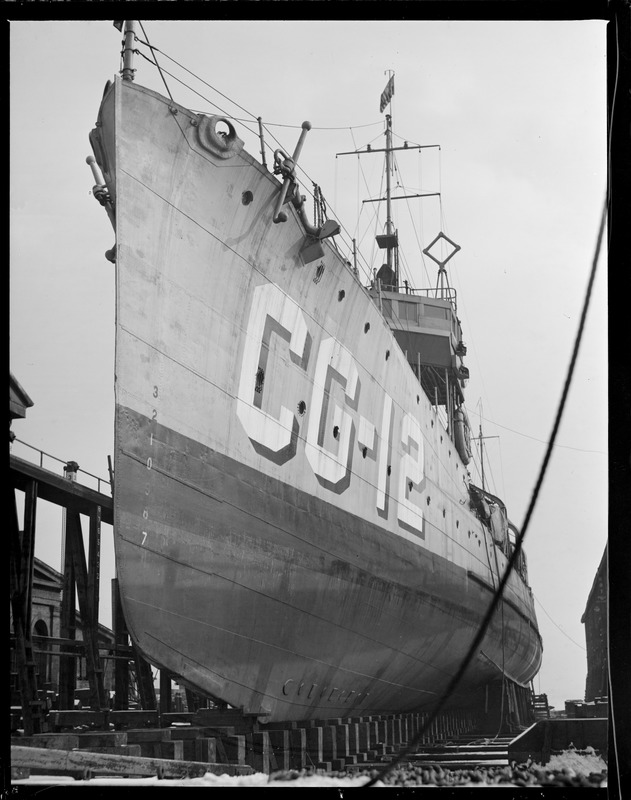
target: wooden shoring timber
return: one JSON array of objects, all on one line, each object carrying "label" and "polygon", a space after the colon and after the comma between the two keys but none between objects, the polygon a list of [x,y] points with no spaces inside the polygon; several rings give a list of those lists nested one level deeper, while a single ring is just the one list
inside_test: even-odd
[{"label": "wooden shoring timber", "polygon": [[[76,640],[76,587],[74,563],[72,552],[72,540],[67,534],[66,530],[63,558],[63,583],[60,613],[60,634],[62,638]],[[76,671],[77,657],[72,655],[61,655],[59,669],[59,709],[74,709],[74,693],[76,685]]]},{"label": "wooden shoring timber", "polygon": [[[151,667],[132,640],[131,645],[131,654],[135,667],[135,679],[141,706],[143,710],[158,710],[157,702]],[[112,608],[113,630],[116,644],[128,646],[130,639],[123,612],[118,579],[114,578],[111,583],[112,591]],[[121,710],[128,708],[128,698],[130,679],[128,666],[115,662],[115,697],[116,709]]]},{"label": "wooden shoring timber", "polygon": [[[70,655],[82,655],[83,645],[83,640],[71,639],[65,639],[61,637],[49,636],[41,634],[32,634],[32,640],[35,652],[45,653],[53,657],[60,654],[50,649],[53,646],[69,648]],[[106,642],[99,643],[99,652],[102,653],[101,658],[116,658],[126,660],[132,658],[132,648],[129,646],[119,646],[110,644]]]},{"label": "wooden shoring timber", "polygon": [[[102,514],[100,506],[94,506],[91,510],[89,517],[89,558],[87,572],[87,580],[89,592],[89,599],[92,610],[92,616],[98,631],[98,618],[100,594],[100,565],[101,543],[101,518]],[[97,652],[98,650],[98,637],[97,639]]]},{"label": "wooden shoring timber", "polygon": [[62,750],[42,748],[11,746],[11,766],[17,768],[29,768],[35,770],[89,777],[99,774],[153,776],[168,778],[184,778],[200,777],[207,773],[238,775],[252,774],[252,768],[247,766],[223,764],[219,765],[207,763],[88,752],[77,750]]},{"label": "wooden shoring timber", "polygon": [[22,718],[25,735],[40,733],[42,729],[41,709],[39,705],[36,668],[33,651],[31,632],[31,607],[34,559],[36,510],[38,486],[36,480],[28,481],[25,488],[24,531],[19,530],[16,495],[11,506],[10,535],[11,539],[10,556],[10,594],[14,633],[16,638],[15,656],[22,706]]},{"label": "wooden shoring timber", "polygon": [[[70,551],[73,563],[79,607],[81,615],[83,642],[85,642],[85,653],[90,693],[90,704],[93,709],[106,708],[105,695],[103,683],[103,672],[100,661],[98,643],[98,596],[94,604],[94,593],[89,583],[88,571],[82,533],[80,515],[75,511],[68,511],[66,518],[66,544],[70,546]],[[94,553],[89,553],[94,562]]]},{"label": "wooden shoring timber", "polygon": [[[128,647],[129,639],[125,623],[117,578],[113,578],[111,582],[112,623],[115,647]],[[114,709],[119,710],[127,710],[129,706],[129,663],[118,660],[114,662]]]},{"label": "wooden shoring timber", "polygon": [[24,529],[21,539],[22,549],[21,553],[20,586],[22,601],[24,627],[30,642],[32,596],[34,561],[36,513],[37,507],[38,485],[34,480],[29,482],[25,495],[24,518]]},{"label": "wooden shoring timber", "polygon": [[159,678],[160,688],[160,697],[159,702],[161,714],[172,712],[172,701],[171,694],[172,686],[171,673],[164,669],[161,669]]},{"label": "wooden shoring timber", "polygon": [[152,710],[157,709],[157,701],[152,672],[150,664],[142,655],[136,645],[132,643],[134,654],[134,660],[136,675],[136,679],[142,708],[146,710]]}]

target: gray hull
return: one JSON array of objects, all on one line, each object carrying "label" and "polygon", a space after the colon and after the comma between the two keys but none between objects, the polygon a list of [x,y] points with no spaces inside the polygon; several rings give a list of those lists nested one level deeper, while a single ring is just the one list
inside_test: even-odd
[{"label": "gray hull", "polygon": [[[271,223],[280,183],[238,146],[223,152],[200,117],[143,88],[118,82],[105,95],[93,144],[116,208],[117,262],[115,533],[117,568],[127,626],[146,657],[201,690],[267,720],[292,720],[430,708],[453,676],[477,631],[506,560],[469,506],[466,470],[383,318],[356,276],[325,241],[321,260],[304,262],[305,231],[290,205],[286,223]],[[530,591],[521,576],[514,574],[481,648],[452,703],[465,706],[473,689],[496,677],[499,664],[510,679],[525,685],[538,671],[542,650]]]}]

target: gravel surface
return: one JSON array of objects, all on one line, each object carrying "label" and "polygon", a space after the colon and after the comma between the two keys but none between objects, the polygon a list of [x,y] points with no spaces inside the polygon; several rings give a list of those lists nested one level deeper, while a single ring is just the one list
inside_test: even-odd
[{"label": "gravel surface", "polygon": [[[452,770],[440,767],[408,764],[398,766],[380,780],[383,786],[416,786],[423,785],[446,786],[467,786],[494,785],[585,787],[601,788],[607,786],[607,766],[600,757],[565,753],[555,757],[545,766],[530,762],[500,767],[481,767]],[[367,780],[377,777],[380,771],[373,769],[321,774],[323,778],[343,781],[351,779],[356,787],[361,777]],[[269,777],[270,782],[313,780],[319,777],[316,773],[304,771],[274,773]]]}]

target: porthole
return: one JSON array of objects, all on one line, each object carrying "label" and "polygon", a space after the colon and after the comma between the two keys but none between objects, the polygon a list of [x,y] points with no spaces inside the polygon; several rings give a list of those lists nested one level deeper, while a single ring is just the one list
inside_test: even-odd
[{"label": "porthole", "polygon": [[305,414],[307,406],[306,405],[305,401],[300,401],[298,405],[298,411],[300,416],[302,416]]},{"label": "porthole", "polygon": [[367,455],[368,448],[365,445],[362,450],[362,457],[365,459]]},{"label": "porthole", "polygon": [[427,505],[429,506],[431,502],[431,498],[428,496],[426,500]]},{"label": "porthole", "polygon": [[391,465],[388,465],[387,470],[387,475],[390,476],[391,474]]},{"label": "porthole", "polygon": [[337,439],[339,435],[339,426],[335,425],[333,429],[333,437]]},{"label": "porthole", "polygon": [[456,523],[456,528],[459,528],[459,520],[457,520]]},{"label": "porthole", "polygon": [[413,483],[414,482],[410,481],[408,483],[408,490],[411,492],[413,489]]},{"label": "porthole", "polygon": [[367,333],[370,329],[370,323],[366,322],[364,326],[364,333]]},{"label": "porthole", "polygon": [[418,394],[416,398],[417,404],[421,403],[420,402],[420,397]]},{"label": "porthole", "polygon": [[338,301],[340,301],[344,299],[345,295],[345,290],[340,290],[338,293]]},{"label": "porthole", "polygon": [[442,513],[443,518],[445,518],[446,514],[446,510],[444,509],[443,508]]},{"label": "porthole", "polygon": [[241,201],[244,206],[246,206],[250,204],[253,200],[253,194],[251,191],[247,190],[242,193]]},{"label": "porthole", "polygon": [[385,355],[385,359],[388,360],[390,355],[390,351],[388,350],[387,350]]}]

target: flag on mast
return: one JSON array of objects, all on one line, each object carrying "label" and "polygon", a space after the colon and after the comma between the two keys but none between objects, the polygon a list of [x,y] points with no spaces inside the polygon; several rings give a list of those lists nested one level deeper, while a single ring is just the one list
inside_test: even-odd
[{"label": "flag on mast", "polygon": [[384,111],[385,108],[391,100],[391,99],[394,94],[394,75],[392,75],[389,80],[384,90],[381,95],[380,102],[380,113]]}]

